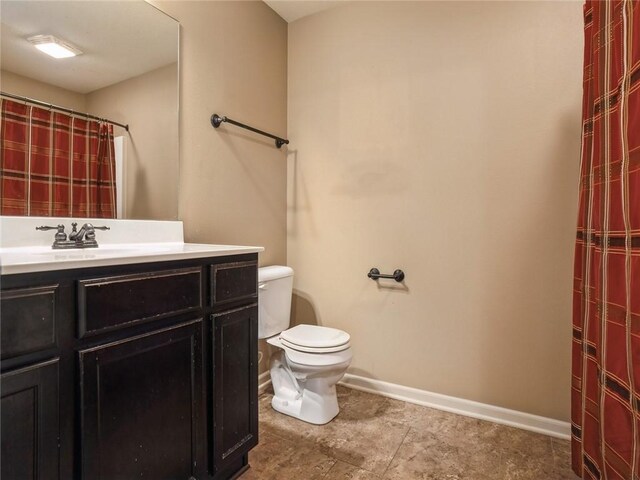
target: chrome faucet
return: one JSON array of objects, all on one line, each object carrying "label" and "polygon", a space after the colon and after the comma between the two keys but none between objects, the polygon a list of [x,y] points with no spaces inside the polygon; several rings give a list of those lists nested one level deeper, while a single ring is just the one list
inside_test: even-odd
[{"label": "chrome faucet", "polygon": [[104,226],[95,226],[89,223],[84,224],[78,232],[77,227],[77,222],[72,222],[72,231],[70,232],[67,241],[67,235],[64,230],[64,225],[60,224],[56,226],[42,226],[36,227],[36,230],[44,231],[53,229],[57,230],[52,247],[54,249],[89,248],[97,248],[98,244],[95,238],[95,230],[108,230],[111,228]]}]

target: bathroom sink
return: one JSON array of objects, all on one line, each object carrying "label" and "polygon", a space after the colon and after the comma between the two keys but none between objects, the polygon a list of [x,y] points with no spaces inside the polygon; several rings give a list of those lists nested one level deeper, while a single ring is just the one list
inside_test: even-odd
[{"label": "bathroom sink", "polygon": [[4,275],[9,274],[104,266],[151,262],[174,261],[192,258],[198,258],[233,254],[254,253],[262,251],[262,247],[222,245],[192,244],[177,242],[105,244],[96,248],[74,249],[53,249],[49,246],[41,246],[6,248],[0,248],[0,272]]},{"label": "bathroom sink", "polygon": [[70,269],[157,262],[172,262],[181,260],[263,252],[263,247],[228,245],[200,244],[184,243],[182,221],[149,221],[125,220],[85,219],[89,223],[109,226],[109,230],[97,232],[96,239],[100,246],[94,248],[74,249],[53,249],[54,232],[36,232],[36,226],[67,224],[70,219],[58,217],[20,217],[0,216],[0,274],[6,275]]},{"label": "bathroom sink", "polygon": [[168,252],[172,250],[172,248],[165,245],[160,245],[140,244],[135,246],[131,245],[124,246],[122,245],[115,245],[99,246],[98,248],[84,249],[88,252],[90,251],[99,254],[126,254],[132,252],[143,254],[146,252],[151,253],[155,253]]},{"label": "bathroom sink", "polygon": [[32,255],[49,256],[53,254],[60,255],[69,255],[73,254],[82,255],[108,256],[127,255],[134,253],[138,254],[168,252],[172,249],[166,246],[142,244],[140,245],[112,245],[100,246],[96,248],[79,248],[57,249],[50,248],[44,251],[32,251]]}]

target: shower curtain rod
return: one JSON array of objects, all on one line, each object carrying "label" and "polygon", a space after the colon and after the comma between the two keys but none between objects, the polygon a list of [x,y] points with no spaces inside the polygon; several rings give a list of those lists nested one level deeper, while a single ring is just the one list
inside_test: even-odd
[{"label": "shower curtain rod", "polygon": [[129,129],[129,124],[123,124],[100,117],[85,113],[78,112],[67,108],[51,104],[27,97],[3,92],[0,92],[1,96],[10,98],[12,99],[30,103],[50,109],[78,116],[81,116],[90,119],[102,121],[124,128],[128,133]]},{"label": "shower curtain rod", "polygon": [[244,124],[237,121],[231,119],[225,116],[220,116],[214,113],[211,117],[210,121],[214,128],[218,128],[222,122],[226,122],[254,132],[267,137],[271,138],[275,140],[275,144],[277,148],[281,148],[281,146],[285,144],[289,144],[289,140],[285,139]]}]

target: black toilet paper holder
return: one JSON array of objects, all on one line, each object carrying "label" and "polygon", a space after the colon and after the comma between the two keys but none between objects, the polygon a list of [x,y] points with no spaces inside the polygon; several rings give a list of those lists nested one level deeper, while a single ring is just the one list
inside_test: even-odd
[{"label": "black toilet paper holder", "polygon": [[392,274],[381,274],[379,269],[375,268],[371,268],[367,275],[370,279],[377,280],[381,278],[386,279],[393,279],[397,282],[401,282],[404,280],[405,276],[404,272],[400,269],[396,269]]}]

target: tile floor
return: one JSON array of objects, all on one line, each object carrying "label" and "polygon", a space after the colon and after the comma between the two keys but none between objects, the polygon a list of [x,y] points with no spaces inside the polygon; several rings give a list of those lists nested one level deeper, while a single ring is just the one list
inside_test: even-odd
[{"label": "tile floor", "polygon": [[379,480],[383,479],[468,480],[577,480],[569,466],[569,442],[530,432],[444,412],[338,386],[340,413],[329,425],[314,426],[273,411],[270,404],[273,393],[267,392],[260,397],[260,443],[249,455],[250,468],[240,480],[309,480],[324,479]]}]

